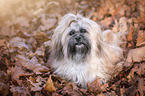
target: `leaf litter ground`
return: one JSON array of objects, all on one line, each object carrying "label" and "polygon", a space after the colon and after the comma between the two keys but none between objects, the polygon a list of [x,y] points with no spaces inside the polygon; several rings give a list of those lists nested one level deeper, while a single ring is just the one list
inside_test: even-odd
[{"label": "leaf litter ground", "polygon": [[[19,0],[4,0],[0,2],[0,53],[0,95],[7,96],[45,96],[49,95],[56,96],[61,96],[65,95],[72,96],[95,96],[93,95],[102,96],[112,96],[116,95],[121,96],[144,96],[145,92],[145,29],[145,12],[144,8],[145,4],[144,0],[80,0],[41,0],[27,0],[23,1]],[[88,83],[88,88],[86,89],[79,88],[75,83],[69,82],[60,77],[59,77],[52,72],[47,64],[47,60],[49,59],[49,49],[51,37],[56,26],[59,21],[64,14],[70,13],[74,13],[79,12],[85,16],[95,21],[100,25],[102,30],[110,29],[114,32],[121,32],[123,33],[122,37],[123,41],[122,47],[124,51],[124,57],[117,65],[115,70],[121,70],[112,75],[112,79],[107,83],[103,84],[100,84],[100,79],[96,79],[93,83]]]}]

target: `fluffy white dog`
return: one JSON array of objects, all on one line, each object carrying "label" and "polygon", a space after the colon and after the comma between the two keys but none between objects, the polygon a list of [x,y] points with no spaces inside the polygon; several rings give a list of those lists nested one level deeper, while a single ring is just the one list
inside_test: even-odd
[{"label": "fluffy white dog", "polygon": [[85,87],[86,87],[88,81],[91,82],[95,80],[97,78],[101,78],[102,81],[105,82],[111,78],[111,73],[112,75],[115,65],[115,63],[119,60],[122,55],[122,49],[120,48],[120,44],[117,42],[120,42],[119,35],[114,33],[111,31],[106,31],[102,32],[98,24],[95,22],[78,14],[77,15],[71,14],[66,14],[59,23],[53,34],[52,39],[51,49],[50,60],[52,60],[50,66],[54,72],[55,73],[64,78],[72,81],[79,84],[80,86]]}]

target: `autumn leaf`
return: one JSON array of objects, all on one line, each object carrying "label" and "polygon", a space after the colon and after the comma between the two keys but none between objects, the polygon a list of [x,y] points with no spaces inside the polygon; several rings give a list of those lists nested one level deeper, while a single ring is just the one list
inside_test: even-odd
[{"label": "autumn leaf", "polygon": [[26,45],[26,40],[22,38],[18,37],[14,37],[14,39],[13,37],[7,45],[10,51],[10,52],[14,52],[20,50],[21,52],[24,51],[25,52],[26,51],[30,51],[32,47],[31,45],[27,44]]},{"label": "autumn leaf", "polygon": [[79,91],[79,88],[78,88],[76,83],[70,82],[69,83],[68,82],[64,88],[63,87],[62,94],[65,95],[76,95],[74,96],[84,95],[82,94],[87,95],[81,91],[87,92],[86,91],[86,88],[85,90],[81,89],[83,90],[80,89]]},{"label": "autumn leaf", "polygon": [[143,75],[145,75],[145,63],[141,64],[140,64],[138,69],[137,72],[140,76]]},{"label": "autumn leaf", "polygon": [[22,65],[23,66],[31,70],[33,70],[33,72],[37,74],[41,74],[41,72],[48,72],[49,70],[50,69],[40,64],[35,56],[31,59],[30,59],[27,57],[25,57],[21,55],[17,55],[16,58],[17,62],[20,62]]},{"label": "autumn leaf", "polygon": [[34,34],[34,36],[38,43],[42,44],[43,43],[49,40],[47,34],[43,32],[38,32]]},{"label": "autumn leaf", "polygon": [[40,46],[42,47],[38,47],[35,52],[35,55],[38,56],[44,56],[45,54],[45,50],[44,46]]},{"label": "autumn leaf", "polygon": [[141,29],[138,33],[137,44],[136,45],[138,46],[145,45],[145,32],[142,30]]},{"label": "autumn leaf", "polygon": [[19,31],[16,35],[20,36],[22,38],[30,38],[31,36],[32,35],[25,33],[27,32]]},{"label": "autumn leaf", "polygon": [[56,92],[56,89],[53,82],[51,78],[51,75],[50,75],[46,83],[45,90],[47,90],[49,92]]},{"label": "autumn leaf", "polygon": [[144,86],[145,83],[144,78],[139,78],[139,84],[138,85],[139,89],[138,89],[141,95],[142,96],[144,95],[145,89],[145,84]]},{"label": "autumn leaf", "polygon": [[21,67],[15,66],[16,67],[12,67],[10,70],[12,78],[12,80],[17,82],[19,86],[20,85],[22,84],[22,80],[19,80],[20,75],[21,76],[25,76],[26,72],[24,70],[23,71]]},{"label": "autumn leaf", "polygon": [[142,48],[138,48],[130,50],[128,54],[126,62],[140,62],[145,60],[145,47],[140,47]]},{"label": "autumn leaf", "polygon": [[88,92],[93,93],[96,95],[102,92],[103,90],[101,88],[102,85],[100,83],[101,79],[97,79],[91,83],[88,83],[87,88],[88,86],[87,90]]},{"label": "autumn leaf", "polygon": [[[10,95],[17,96],[69,96],[124,96],[122,95],[131,96],[144,96],[145,90],[144,82],[145,68],[145,36],[144,32],[145,26],[145,19],[144,0],[79,0],[17,0],[0,0],[0,63],[1,67],[0,76],[0,96],[12,96]],[[115,79],[108,81],[107,83],[101,84],[99,79],[97,79],[93,82],[88,84],[88,88],[84,89],[80,88],[76,83],[70,82],[58,76],[52,72],[49,68],[44,65],[50,59],[49,55],[52,35],[62,16],[68,13],[78,13],[98,23],[103,31],[108,29],[112,31],[121,33],[121,35],[123,46],[121,46],[124,52],[124,56],[121,61],[116,63],[115,72]],[[112,35],[105,35],[110,37]]]},{"label": "autumn leaf", "polygon": [[133,39],[134,27],[131,27],[131,31],[127,34],[127,41],[131,42]]},{"label": "autumn leaf", "polygon": [[16,86],[12,85],[10,90],[13,94],[13,96],[31,96],[30,91],[29,93],[28,88],[24,87]]},{"label": "autumn leaf", "polygon": [[29,81],[32,86],[31,87],[31,91],[40,91],[43,87],[44,83],[46,83],[45,79],[44,79],[40,76],[36,76],[38,77],[34,78],[31,76],[30,75],[29,80],[27,77],[27,81]]},{"label": "autumn leaf", "polygon": [[10,93],[8,92],[9,90],[8,76],[4,71],[0,71],[0,95],[5,95],[5,96]]}]

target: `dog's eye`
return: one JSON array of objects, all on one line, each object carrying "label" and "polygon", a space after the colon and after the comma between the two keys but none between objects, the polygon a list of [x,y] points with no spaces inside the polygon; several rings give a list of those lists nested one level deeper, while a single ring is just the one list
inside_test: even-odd
[{"label": "dog's eye", "polygon": [[82,33],[86,33],[87,32],[86,29],[80,29],[81,34]]},{"label": "dog's eye", "polygon": [[70,31],[69,35],[72,35],[76,32],[73,30],[71,31]]}]

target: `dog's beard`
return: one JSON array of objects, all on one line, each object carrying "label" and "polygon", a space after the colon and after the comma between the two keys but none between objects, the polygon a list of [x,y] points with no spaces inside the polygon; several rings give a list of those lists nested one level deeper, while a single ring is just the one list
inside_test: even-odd
[{"label": "dog's beard", "polygon": [[87,56],[87,54],[89,54],[91,49],[91,45],[88,39],[83,35],[78,34],[76,35],[71,36],[68,42],[67,53],[68,58],[69,58],[76,62],[84,61]]}]

